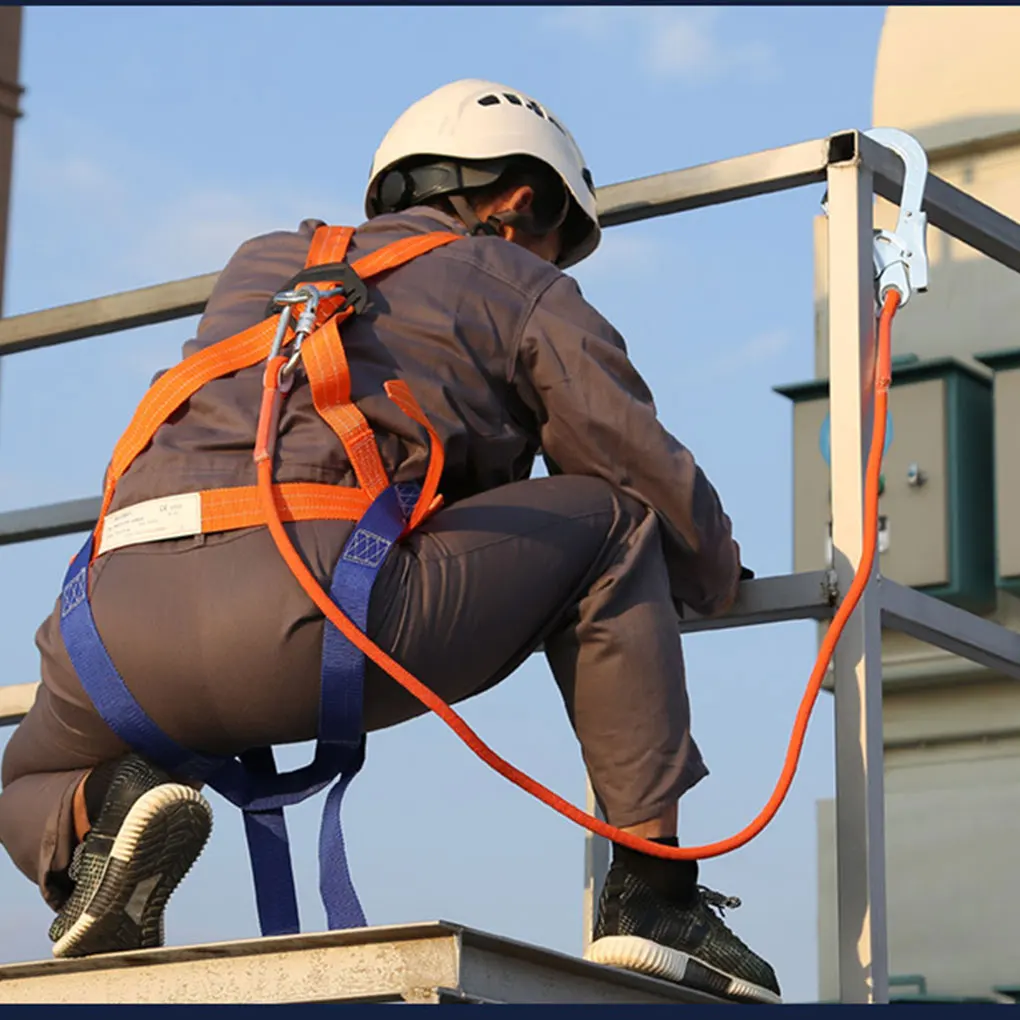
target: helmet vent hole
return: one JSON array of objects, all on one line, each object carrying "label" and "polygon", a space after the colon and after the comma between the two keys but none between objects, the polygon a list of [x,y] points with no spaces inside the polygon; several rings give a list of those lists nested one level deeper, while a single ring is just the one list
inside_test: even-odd
[{"label": "helmet vent hole", "polygon": [[499,104],[500,100],[498,96],[494,94],[490,94],[478,99],[478,105],[485,106],[489,106]]}]

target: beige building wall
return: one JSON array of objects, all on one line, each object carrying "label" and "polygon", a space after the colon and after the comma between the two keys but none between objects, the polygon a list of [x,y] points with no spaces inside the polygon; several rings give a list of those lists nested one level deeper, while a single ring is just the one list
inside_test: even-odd
[{"label": "beige building wall", "polygon": [[[1020,685],[1005,682],[887,693],[885,708],[886,766],[886,822],[890,963],[891,974],[926,976],[929,995],[988,995],[996,985],[1020,985],[1020,913],[1017,902],[1017,848],[1020,843]],[[819,845],[819,997],[824,1001],[838,999],[834,836],[835,822],[834,801],[818,803],[817,826]]]},{"label": "beige building wall", "polygon": [[[995,984],[1020,984],[1020,880],[1016,863],[1020,838],[1020,685],[896,633],[884,637],[887,868],[891,969],[894,974],[924,974],[931,994],[987,995]],[[880,44],[875,79],[873,124],[909,130],[927,149],[932,172],[1019,221],[1020,212],[1020,7],[889,7]],[[922,358],[952,355],[963,358],[996,349],[1020,347],[1020,277],[931,227],[928,239],[930,292],[914,297],[895,322],[894,355],[915,354]],[[837,999],[834,811],[831,800],[819,803],[819,998]],[[815,222],[816,374],[827,376],[826,223],[822,217]],[[1020,631],[1020,601],[1002,592],[993,619]],[[877,200],[876,226],[894,228],[897,208]]]}]

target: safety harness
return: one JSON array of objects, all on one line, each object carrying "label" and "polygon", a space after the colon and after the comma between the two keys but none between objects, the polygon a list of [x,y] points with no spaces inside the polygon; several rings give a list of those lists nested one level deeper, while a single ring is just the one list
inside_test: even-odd
[{"label": "safety harness", "polygon": [[[314,235],[300,286],[276,295],[278,311],[251,328],[191,355],[159,378],[145,396],[111,457],[98,524],[67,570],[61,597],[61,634],[83,688],[108,726],[127,744],[177,778],[207,784],[243,811],[262,935],[295,933],[301,930],[283,807],[299,803],[335,782],[326,799],[319,838],[320,890],[330,929],[360,926],[366,922],[349,874],[340,822],[342,796],[365,760],[365,738],[361,728],[365,657],[327,619],[323,639],[318,735],[313,762],[289,773],[278,773],[271,746],[249,750],[236,757],[205,755],[181,746],[158,728],[128,689],[102,642],[90,607],[88,577],[94,557],[122,545],[149,540],[245,528],[283,521],[342,520],[357,522],[335,566],[329,597],[362,632],[366,627],[371,590],[391,547],[423,522],[442,503],[437,491],[443,467],[442,443],[404,381],[392,378],[383,386],[391,401],[427,432],[430,448],[428,467],[421,483],[391,484],[369,424],[352,399],[350,374],[339,332],[341,324],[366,306],[367,292],[363,282],[462,236],[441,231],[400,240],[348,264],[345,260],[354,228],[320,227]],[[307,483],[272,484],[273,513],[261,502],[258,486],[206,490],[153,500],[107,515],[119,479],[171,415],[210,381],[265,361],[264,392],[253,453],[259,471],[271,470],[282,399],[292,387],[299,359],[303,365],[315,407],[343,445],[357,481],[356,488]],[[294,324],[293,308],[305,306]]]}]

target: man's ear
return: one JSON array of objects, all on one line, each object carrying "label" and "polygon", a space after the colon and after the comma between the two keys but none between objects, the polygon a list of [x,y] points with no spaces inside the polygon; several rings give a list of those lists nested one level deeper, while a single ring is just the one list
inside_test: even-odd
[{"label": "man's ear", "polygon": [[509,206],[515,212],[523,212],[530,209],[534,201],[535,195],[534,189],[529,185],[521,185],[515,189],[510,198]]}]

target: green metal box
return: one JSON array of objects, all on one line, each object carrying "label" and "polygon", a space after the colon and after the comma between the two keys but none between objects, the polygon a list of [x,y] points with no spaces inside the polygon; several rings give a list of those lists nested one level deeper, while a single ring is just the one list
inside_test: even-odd
[{"label": "green metal box", "polygon": [[1000,587],[1020,596],[1020,347],[979,355],[977,359],[993,370],[995,505],[997,548],[997,582]]},{"label": "green metal box", "polygon": [[[992,384],[979,370],[951,357],[922,361],[910,356],[894,360],[880,503],[879,553],[882,576],[981,614],[995,606],[995,553],[992,460]],[[794,570],[802,572],[831,566],[831,520],[828,451],[828,379],[817,380],[775,388],[794,403]]]}]

